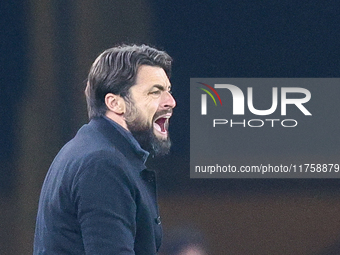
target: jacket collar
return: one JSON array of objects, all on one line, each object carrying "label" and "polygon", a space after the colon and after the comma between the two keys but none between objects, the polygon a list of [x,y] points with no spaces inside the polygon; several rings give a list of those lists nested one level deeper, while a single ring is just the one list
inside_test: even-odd
[{"label": "jacket collar", "polygon": [[119,150],[126,156],[131,160],[137,160],[142,164],[144,168],[140,170],[146,169],[145,168],[145,163],[150,153],[142,149],[140,145],[130,132],[126,130],[118,124],[112,120],[106,117],[98,117],[92,119],[89,123],[89,125],[96,129],[100,132]]}]

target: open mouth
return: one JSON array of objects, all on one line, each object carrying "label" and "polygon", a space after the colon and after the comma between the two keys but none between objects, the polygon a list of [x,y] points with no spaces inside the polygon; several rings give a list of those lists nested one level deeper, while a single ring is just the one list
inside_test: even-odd
[{"label": "open mouth", "polygon": [[156,130],[160,132],[160,133],[165,135],[166,133],[167,135],[168,130],[169,120],[170,116],[162,116],[158,118],[154,121],[154,126]]}]

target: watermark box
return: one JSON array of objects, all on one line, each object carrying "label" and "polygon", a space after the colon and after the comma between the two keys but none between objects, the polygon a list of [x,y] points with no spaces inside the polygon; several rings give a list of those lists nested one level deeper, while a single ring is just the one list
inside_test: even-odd
[{"label": "watermark box", "polygon": [[340,78],[191,78],[190,83],[190,178],[340,178],[340,121],[339,114]]}]

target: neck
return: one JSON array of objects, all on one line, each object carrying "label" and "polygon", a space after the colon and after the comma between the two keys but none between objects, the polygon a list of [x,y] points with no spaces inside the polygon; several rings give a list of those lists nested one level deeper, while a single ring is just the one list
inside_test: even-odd
[{"label": "neck", "polygon": [[110,119],[112,120],[127,130],[129,130],[127,126],[126,122],[123,116],[123,114],[120,115],[110,111],[109,111],[107,112],[106,112],[105,116]]}]

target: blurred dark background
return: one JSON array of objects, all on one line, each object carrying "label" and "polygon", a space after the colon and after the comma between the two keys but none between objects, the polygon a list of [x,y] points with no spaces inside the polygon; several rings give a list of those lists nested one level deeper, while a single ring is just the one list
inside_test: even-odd
[{"label": "blurred dark background", "polygon": [[[88,70],[93,61],[100,52],[119,43],[146,43],[167,51],[174,59],[172,83],[177,106],[170,124],[173,144],[172,155],[159,159],[150,161],[150,167],[158,169],[159,197],[165,232],[175,227],[190,225],[198,229],[205,237],[209,254],[332,254],[340,240],[339,179],[319,180],[292,179],[250,180],[217,179],[201,180],[189,179],[189,77],[339,77],[340,69],[340,4],[336,0],[315,1],[242,1],[140,0],[108,1],[79,0],[71,1],[61,0],[31,1],[17,0],[0,2],[0,172],[0,254],[31,254],[38,198],[43,179],[53,158],[64,143],[73,137],[80,126],[87,122],[86,106],[83,91]],[[333,160],[338,160],[339,151],[333,151]]]}]

